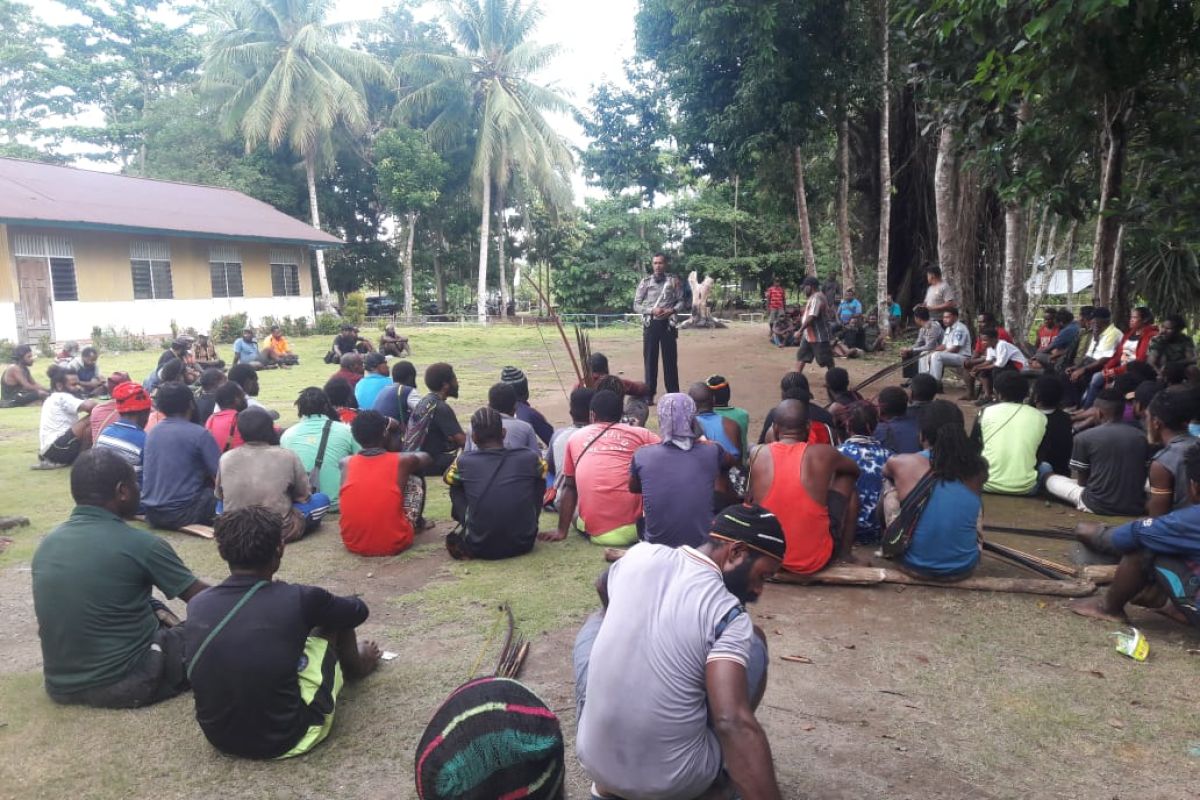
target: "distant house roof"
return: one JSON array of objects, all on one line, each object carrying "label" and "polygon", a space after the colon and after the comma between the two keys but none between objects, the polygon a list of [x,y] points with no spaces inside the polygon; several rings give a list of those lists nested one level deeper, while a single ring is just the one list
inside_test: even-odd
[{"label": "distant house roof", "polygon": [[185,235],[305,245],[320,248],[342,245],[342,241],[245,194],[228,189],[126,176],[0,157],[0,222],[171,235]]},{"label": "distant house roof", "polygon": [[[1043,291],[1042,287],[1047,283],[1047,273],[1039,272],[1030,276],[1026,283],[1026,289],[1029,294],[1041,293],[1052,295],[1066,295],[1068,288],[1068,270],[1055,270],[1049,277],[1049,284]],[[1093,281],[1093,271],[1089,270],[1072,270],[1073,274],[1070,287],[1073,293],[1077,294],[1091,288]]]}]

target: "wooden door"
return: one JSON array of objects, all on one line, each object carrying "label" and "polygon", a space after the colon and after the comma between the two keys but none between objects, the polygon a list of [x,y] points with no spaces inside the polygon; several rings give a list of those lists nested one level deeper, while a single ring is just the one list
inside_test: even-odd
[{"label": "wooden door", "polygon": [[51,307],[52,291],[47,258],[38,257],[17,257],[16,261],[19,289],[21,337],[24,342],[35,342],[43,336],[53,337]]}]

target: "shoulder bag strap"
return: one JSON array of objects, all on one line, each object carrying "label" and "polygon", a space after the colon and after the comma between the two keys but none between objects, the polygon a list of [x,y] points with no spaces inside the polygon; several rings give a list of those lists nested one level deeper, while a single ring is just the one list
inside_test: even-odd
[{"label": "shoulder bag strap", "polygon": [[606,432],[617,424],[619,424],[615,422],[610,423],[585,446],[576,459],[576,468],[586,453]]},{"label": "shoulder bag strap", "polygon": [[319,471],[322,467],[327,447],[328,440],[331,432],[332,420],[327,420],[324,424],[323,430],[316,457],[314,464],[314,470]]},{"label": "shoulder bag strap", "polygon": [[227,624],[242,608],[256,592],[264,586],[268,585],[269,581],[260,580],[249,589],[204,639],[189,662],[186,674],[190,682],[194,667],[211,642],[223,629]]}]

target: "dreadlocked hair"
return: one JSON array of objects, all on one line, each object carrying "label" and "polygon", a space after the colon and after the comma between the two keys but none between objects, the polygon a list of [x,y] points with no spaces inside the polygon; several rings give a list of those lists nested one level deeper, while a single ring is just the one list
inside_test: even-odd
[{"label": "dreadlocked hair", "polygon": [[276,555],[283,538],[283,518],[278,514],[262,506],[248,506],[232,511],[228,511],[218,516],[214,526],[214,535],[220,556],[233,568],[244,569],[258,569],[268,566]]},{"label": "dreadlocked hair", "polygon": [[969,438],[961,424],[948,424],[938,430],[936,442],[932,445],[931,464],[934,475],[945,481],[964,481],[977,476],[985,469],[986,463],[981,454],[981,446]]},{"label": "dreadlocked hair", "polygon": [[851,435],[866,436],[871,436],[878,423],[878,414],[874,405],[866,401],[855,401],[844,409],[844,427]]},{"label": "dreadlocked hair", "polygon": [[499,411],[490,407],[481,407],[472,416],[470,422],[472,431],[482,439],[486,441],[494,441],[503,440],[504,436],[502,417]]}]

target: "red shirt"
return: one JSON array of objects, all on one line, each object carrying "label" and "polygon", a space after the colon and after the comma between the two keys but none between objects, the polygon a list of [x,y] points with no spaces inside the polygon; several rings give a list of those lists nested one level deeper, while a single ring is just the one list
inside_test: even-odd
[{"label": "red shirt", "polygon": [[1054,339],[1061,330],[1057,327],[1047,327],[1043,325],[1038,330],[1038,350],[1047,350]]},{"label": "red shirt", "polygon": [[236,418],[238,413],[237,409],[225,409],[213,413],[205,423],[205,427],[213,437],[221,454],[244,444],[241,434],[236,429]]},{"label": "red shirt", "polygon": [[359,380],[363,379],[364,375],[343,369],[340,369],[330,377],[330,380],[341,378],[347,381],[353,389]]},{"label": "red shirt", "polygon": [[799,476],[808,443],[791,443],[776,442],[768,445],[774,469],[774,478],[771,486],[761,501],[762,506],[776,515],[784,533],[786,549],[782,565],[785,570],[809,575],[824,568],[830,561],[833,551],[833,540],[830,534],[830,521],[827,507],[819,504],[811,498],[800,480],[789,480],[784,476]]},{"label": "red shirt", "polygon": [[405,512],[404,495],[399,483],[399,453],[376,452],[370,455],[362,453],[351,456],[346,467],[346,477],[341,487],[339,526],[344,545],[351,552],[366,556],[386,556],[398,554],[412,545],[414,534],[412,523]]},{"label": "red shirt", "polygon": [[786,301],[786,291],[780,286],[772,286],[767,289],[766,294],[767,306],[768,310],[784,309]]}]

